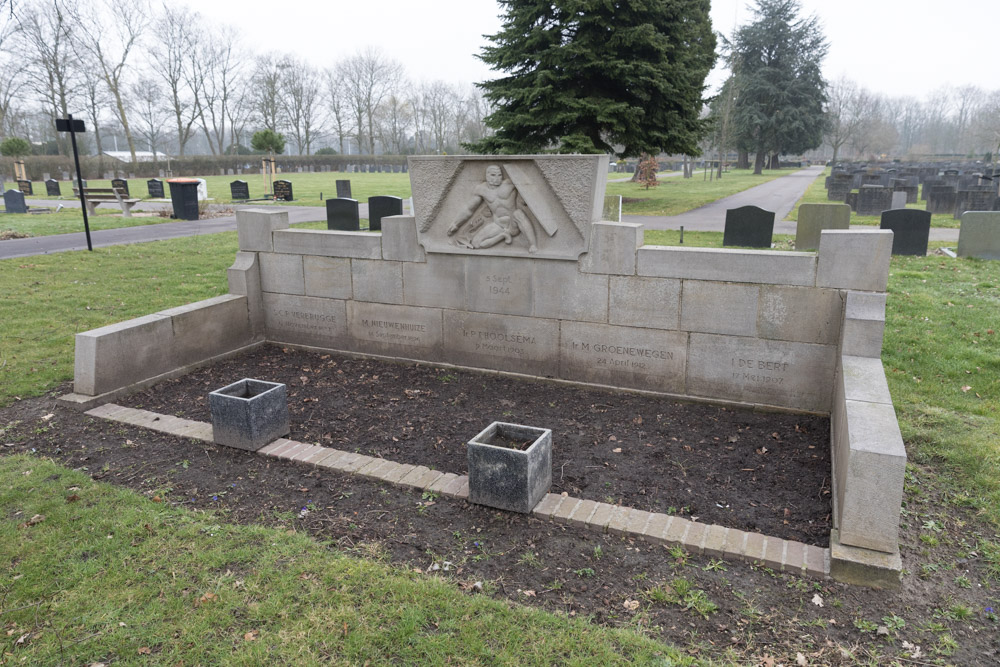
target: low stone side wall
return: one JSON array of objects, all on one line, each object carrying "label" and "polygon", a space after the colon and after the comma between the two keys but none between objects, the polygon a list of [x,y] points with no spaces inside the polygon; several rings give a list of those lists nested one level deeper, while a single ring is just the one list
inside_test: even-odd
[{"label": "low stone side wall", "polygon": [[74,392],[84,396],[94,396],[114,391],[198,362],[238,349],[254,342],[250,322],[247,296],[228,294],[77,334],[75,340],[75,369]]}]

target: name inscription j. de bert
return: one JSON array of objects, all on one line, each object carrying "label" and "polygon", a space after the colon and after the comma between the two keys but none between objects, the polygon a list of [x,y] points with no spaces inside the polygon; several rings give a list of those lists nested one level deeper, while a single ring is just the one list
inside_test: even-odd
[{"label": "name inscription j. de bert", "polygon": [[752,383],[781,385],[785,378],[780,375],[788,370],[789,363],[781,361],[771,361],[756,359],[735,358],[731,360],[732,368],[737,369],[732,372],[732,379]]}]

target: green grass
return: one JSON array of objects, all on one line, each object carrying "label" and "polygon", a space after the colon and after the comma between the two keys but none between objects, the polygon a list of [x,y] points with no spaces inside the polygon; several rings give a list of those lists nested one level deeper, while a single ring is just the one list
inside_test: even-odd
[{"label": "green grass", "polygon": [[[789,214],[788,219],[797,221],[798,209],[802,203],[819,203],[823,204],[842,203],[830,201],[827,197],[827,192],[825,186],[825,177],[831,173],[828,167],[810,186],[806,191],[804,195]],[[932,214],[931,221],[931,226],[937,228],[952,228],[956,229],[960,227],[960,220],[955,220],[951,214]],[[879,226],[881,215],[860,216],[852,211],[851,215],[850,224]],[[906,208],[918,210],[926,210],[926,202],[918,199],[918,203],[908,204]]]},{"label": "green grass", "polygon": [[633,631],[612,629],[459,591],[452,583],[332,551],[306,536],[259,526],[229,526],[210,513],[194,513],[143,498],[130,491],[91,481],[88,475],[28,456],[0,456],[0,595],[5,633],[0,636],[0,649],[12,664],[89,664],[95,662],[131,664],[366,664],[370,661],[392,664],[652,664],[691,665],[696,660]]},{"label": "green grass", "polygon": [[658,186],[647,190],[637,183],[608,183],[606,193],[610,195],[621,195],[623,199],[623,214],[667,216],[679,214],[703,206],[716,200],[751,188],[797,170],[787,169],[783,170],[770,170],[759,176],[753,175],[752,170],[733,170],[724,174],[721,180],[707,181],[700,172],[690,179],[676,177],[661,179]]},{"label": "green grass", "polygon": [[[290,205],[313,206],[323,206],[320,195],[325,199],[336,197],[336,180],[351,180],[352,198],[365,203],[370,196],[389,195],[407,198],[411,195],[409,173],[361,173],[329,172],[324,173],[289,173],[276,175],[276,180],[282,178],[292,183],[295,200]],[[205,179],[209,196],[214,204],[232,204],[230,183],[235,180],[246,180],[252,198],[262,197],[265,192],[265,184],[261,174],[246,174],[239,176],[198,176]],[[146,179],[129,179],[130,196],[148,200]],[[111,180],[93,179],[87,182],[88,187],[111,187]],[[72,191],[68,183],[62,183],[64,199],[71,199]],[[44,192],[44,183],[36,184],[35,193]],[[165,193],[169,199],[169,185],[164,182]],[[35,194],[35,199],[47,199],[43,194]],[[253,202],[253,205],[266,205],[266,202]],[[281,205],[289,205],[288,201]]]},{"label": "green grass", "polygon": [[[48,214],[3,214],[0,218],[0,234],[10,231],[35,237],[71,233],[84,232],[82,213],[78,207]],[[158,224],[177,221],[153,213],[141,212],[133,210],[131,218],[123,218],[116,204],[114,207],[105,206],[97,208],[97,215],[88,216],[88,221],[91,231]]]}]

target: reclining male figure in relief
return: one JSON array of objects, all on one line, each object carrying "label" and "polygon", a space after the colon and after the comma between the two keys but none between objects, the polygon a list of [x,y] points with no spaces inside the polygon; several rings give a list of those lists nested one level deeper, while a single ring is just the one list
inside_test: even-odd
[{"label": "reclining male figure in relief", "polygon": [[448,229],[448,235],[453,235],[470,220],[483,201],[489,210],[484,211],[485,221],[478,219],[469,226],[470,238],[460,238],[455,241],[460,245],[474,249],[491,247],[501,242],[511,244],[513,238],[523,233],[528,241],[530,254],[537,252],[536,234],[532,222],[521,208],[526,206],[513,183],[504,177],[500,165],[492,164],[486,168],[486,182],[477,185],[462,214]]}]

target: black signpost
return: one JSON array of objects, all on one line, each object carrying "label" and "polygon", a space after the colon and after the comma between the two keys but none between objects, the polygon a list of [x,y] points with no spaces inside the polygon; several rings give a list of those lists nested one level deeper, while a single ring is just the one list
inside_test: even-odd
[{"label": "black signpost", "polygon": [[75,137],[75,133],[80,132],[85,132],[84,120],[74,119],[70,113],[66,119],[60,118],[55,119],[56,130],[60,132],[68,132],[70,133],[78,182],[78,188],[86,235],[88,250],[93,250],[90,232],[82,177],[79,160],[77,144]]}]

